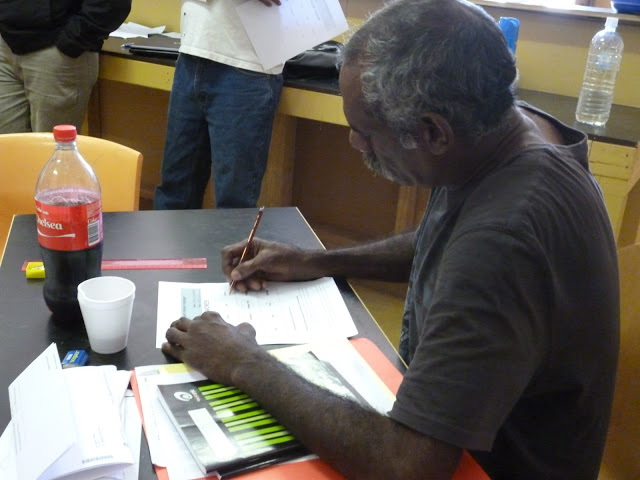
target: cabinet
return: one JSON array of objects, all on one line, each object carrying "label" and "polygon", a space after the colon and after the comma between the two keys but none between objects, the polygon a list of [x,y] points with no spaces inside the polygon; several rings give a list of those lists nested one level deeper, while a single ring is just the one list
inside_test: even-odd
[{"label": "cabinet", "polygon": [[589,148],[589,160],[590,168],[603,192],[605,202],[616,238],[619,238],[624,214],[631,175],[638,156],[638,147],[618,145],[591,140]]}]

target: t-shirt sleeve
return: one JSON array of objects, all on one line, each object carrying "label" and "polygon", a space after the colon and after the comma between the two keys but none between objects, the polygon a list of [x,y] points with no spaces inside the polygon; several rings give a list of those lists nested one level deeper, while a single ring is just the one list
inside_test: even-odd
[{"label": "t-shirt sleeve", "polygon": [[390,417],[417,431],[462,448],[477,450],[490,450],[497,432],[514,405],[526,390],[545,354],[548,332],[545,322],[551,299],[545,289],[550,273],[533,241],[515,232],[499,231],[486,228],[453,235],[443,254],[430,308],[426,312],[419,335],[419,343],[397,395]]},{"label": "t-shirt sleeve", "polygon": [[130,13],[131,5],[131,0],[84,0],[79,10],[68,18],[67,23],[61,31],[56,42],[57,48],[66,55],[76,58],[85,51],[100,51],[104,39],[108,38],[109,34],[118,28]]}]

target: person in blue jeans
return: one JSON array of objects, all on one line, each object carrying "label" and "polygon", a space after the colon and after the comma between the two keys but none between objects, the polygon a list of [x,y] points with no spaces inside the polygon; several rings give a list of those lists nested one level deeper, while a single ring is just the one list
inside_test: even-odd
[{"label": "person in blue jeans", "polygon": [[[169,104],[167,132],[161,172],[161,183],[155,190],[154,209],[193,209],[202,208],[204,193],[213,169],[216,208],[255,207],[260,194],[262,179],[266,169],[274,115],[283,85],[282,64],[268,70],[263,68],[239,19],[232,0],[219,0],[215,2],[183,1],[181,23],[182,39]],[[280,0],[258,0],[266,6],[278,6]]]}]

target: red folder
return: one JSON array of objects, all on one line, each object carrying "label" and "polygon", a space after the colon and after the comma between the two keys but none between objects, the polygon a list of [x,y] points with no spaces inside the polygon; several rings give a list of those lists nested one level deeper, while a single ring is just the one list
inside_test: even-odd
[{"label": "red folder", "polygon": [[[303,461],[270,466],[236,477],[239,480],[346,480],[346,478],[320,459],[312,459]],[[351,339],[353,345],[391,391],[395,394],[402,380],[402,375],[374,343],[365,338]],[[490,480],[483,470],[465,450],[452,480]],[[142,412],[139,396],[137,381],[134,372],[131,382],[141,416]],[[169,480],[168,474],[165,468],[156,466],[155,470],[159,480]]]}]

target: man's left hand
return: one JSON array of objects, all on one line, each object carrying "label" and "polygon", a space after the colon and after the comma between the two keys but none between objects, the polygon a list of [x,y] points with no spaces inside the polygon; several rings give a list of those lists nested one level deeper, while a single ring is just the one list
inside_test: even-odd
[{"label": "man's left hand", "polygon": [[209,379],[226,384],[235,384],[232,373],[244,363],[251,362],[263,355],[268,355],[257,343],[255,338],[256,334],[255,330],[249,323],[244,323],[234,326],[224,321],[217,312],[206,312],[192,320],[183,317],[173,322],[166,333],[167,342],[163,343],[162,348],[163,352],[189,365],[202,373]]}]

